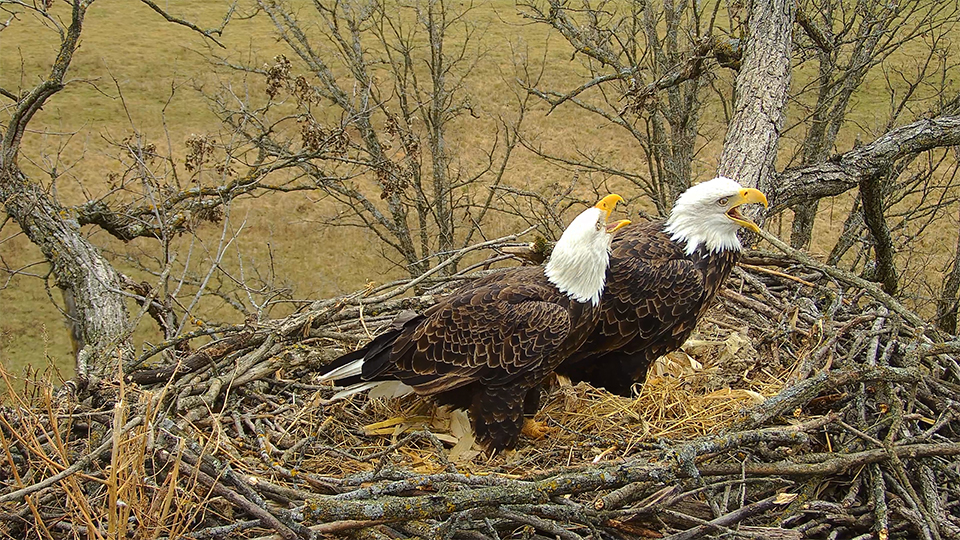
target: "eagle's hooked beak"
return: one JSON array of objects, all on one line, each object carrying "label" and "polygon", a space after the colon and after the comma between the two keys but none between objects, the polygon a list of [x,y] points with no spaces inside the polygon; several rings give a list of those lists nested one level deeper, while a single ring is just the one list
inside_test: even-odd
[{"label": "eagle's hooked beak", "polygon": [[600,200],[595,206],[597,208],[602,210],[606,212],[606,216],[608,219],[618,202],[624,202],[622,197],[616,194],[609,194]]},{"label": "eagle's hooked beak", "polygon": [[[603,210],[606,214],[605,219],[608,219],[618,203],[624,201],[622,197],[616,194],[609,194],[598,202],[594,207]],[[623,219],[615,222],[607,223],[606,226],[606,232],[611,234],[627,225],[631,224],[630,220]]]},{"label": "eagle's hooked beak", "polygon": [[740,226],[757,233],[761,232],[759,227],[740,213],[738,207],[743,204],[758,203],[762,204],[765,208],[769,205],[765,195],[757,189],[749,188],[744,188],[737,193],[731,200],[731,208],[725,213],[729,218]]},{"label": "eagle's hooked beak", "polygon": [[606,226],[606,232],[611,234],[624,227],[631,224],[631,221],[627,219],[623,219],[615,222],[607,223]]}]

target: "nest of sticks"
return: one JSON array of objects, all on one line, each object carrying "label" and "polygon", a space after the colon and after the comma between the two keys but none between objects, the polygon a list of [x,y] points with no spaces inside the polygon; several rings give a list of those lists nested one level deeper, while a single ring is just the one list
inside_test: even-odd
[{"label": "nest of sticks", "polygon": [[363,396],[328,404],[332,389],[315,381],[316,368],[367,339],[403,309],[423,309],[446,289],[476,274],[475,269],[442,280],[435,274],[313,304],[291,317],[223,329],[219,338],[167,365],[139,369],[123,379],[75,382],[57,388],[45,376],[14,377],[3,372],[9,394],[0,414],[0,534],[35,538],[314,538],[325,535],[391,539],[417,537],[456,539],[812,538],[960,538],[960,363],[960,342],[939,333],[873,283],[822,264],[768,236],[777,252],[751,252],[731,277],[692,340],[657,364],[632,399],[560,380],[550,382],[536,419],[541,430],[527,434],[516,451],[490,458],[476,450],[466,417],[415,398],[395,400]]}]

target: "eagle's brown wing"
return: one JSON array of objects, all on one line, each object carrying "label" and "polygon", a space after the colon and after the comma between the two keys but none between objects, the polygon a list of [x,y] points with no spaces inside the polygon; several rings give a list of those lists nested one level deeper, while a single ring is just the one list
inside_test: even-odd
[{"label": "eagle's brown wing", "polygon": [[485,279],[452,293],[422,315],[406,322],[402,329],[382,338],[393,344],[364,357],[362,379],[367,380],[400,380],[422,395],[434,395],[440,402],[469,409],[478,440],[494,451],[515,447],[522,425],[525,399],[564,358],[584,341],[596,320],[596,309],[572,301],[545,280],[542,268],[522,268],[504,273],[498,278]]},{"label": "eagle's brown wing", "polygon": [[476,381],[495,386],[508,384],[521,375],[529,372],[545,375],[553,366],[548,365],[551,356],[568,337],[571,329],[571,315],[565,306],[558,302],[560,295],[551,287],[544,285],[501,281],[455,293],[426,312],[414,329],[398,337],[393,348],[394,373],[402,380],[409,377],[416,392],[427,395],[445,391]]},{"label": "eagle's brown wing", "polygon": [[643,380],[650,365],[657,357],[679,347],[693,330],[708,301],[712,298],[720,280],[712,269],[708,269],[712,262],[698,255],[688,256],[662,230],[662,221],[624,228],[614,241],[598,325],[584,345],[556,371],[576,381],[584,381],[623,395],[629,395],[632,384]]}]

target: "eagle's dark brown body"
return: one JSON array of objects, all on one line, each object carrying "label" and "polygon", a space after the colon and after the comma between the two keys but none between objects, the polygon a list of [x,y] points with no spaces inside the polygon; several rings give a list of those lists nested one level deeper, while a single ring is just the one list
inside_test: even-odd
[{"label": "eagle's dark brown body", "polygon": [[630,396],[632,384],[643,381],[650,366],[657,358],[680,347],[689,336],[739,259],[740,251],[731,249],[709,254],[701,247],[691,255],[685,255],[683,247],[663,232],[664,222],[658,221],[624,227],[618,232],[613,241],[605,288],[601,302],[600,320],[590,337],[579,350],[568,358],[556,371],[576,382],[583,381],[621,395]]},{"label": "eagle's dark brown body", "polygon": [[379,336],[364,348],[340,358],[328,367],[327,371],[363,358],[361,376],[335,381],[342,386],[368,381],[401,381],[421,395],[432,396],[437,402],[469,410],[478,440],[494,452],[516,446],[522,428],[525,399],[561,361],[583,344],[597,322],[599,309],[589,302],[581,303],[560,292],[545,278],[543,267],[522,267],[492,274],[465,286],[446,297],[421,315],[414,316],[395,329]]}]

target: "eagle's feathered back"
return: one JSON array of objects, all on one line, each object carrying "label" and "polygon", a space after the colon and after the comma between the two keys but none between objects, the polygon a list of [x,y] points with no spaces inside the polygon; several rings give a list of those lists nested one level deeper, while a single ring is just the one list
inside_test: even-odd
[{"label": "eagle's feathered back", "polygon": [[745,188],[729,178],[719,177],[690,188],[680,196],[668,220],[635,225],[622,229],[613,241],[599,323],[585,344],[555,371],[577,382],[584,381],[628,397],[634,383],[643,381],[650,366],[657,358],[680,347],[689,336],[739,259],[741,247],[737,232],[741,227],[756,230],[757,226],[739,213],[738,206],[749,203],[766,203],[765,195],[754,189]]},{"label": "eagle's feathered back", "polygon": [[362,349],[343,356],[327,367],[320,380],[334,380],[337,385],[349,387],[340,396],[366,389],[382,381],[401,382],[420,395],[431,396],[441,403],[469,410],[478,440],[494,452],[515,446],[520,435],[528,393],[537,392],[539,383],[584,342],[597,322],[600,298],[613,232],[630,222],[623,220],[609,224],[605,223],[619,196],[610,196],[575,218],[556,245],[567,255],[553,260],[545,267],[520,267],[490,275],[470,283],[448,295],[421,315],[405,318]]},{"label": "eagle's feathered back", "polygon": [[583,381],[621,395],[629,396],[633,383],[644,381],[648,369],[657,358],[680,347],[689,336],[739,258],[740,251],[728,250],[712,253],[699,249],[689,256],[664,231],[664,221],[657,221],[624,228],[614,240],[599,323],[590,337],[557,371],[576,382]]}]

